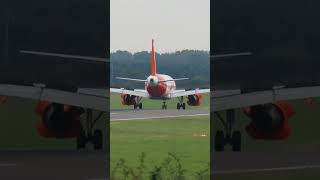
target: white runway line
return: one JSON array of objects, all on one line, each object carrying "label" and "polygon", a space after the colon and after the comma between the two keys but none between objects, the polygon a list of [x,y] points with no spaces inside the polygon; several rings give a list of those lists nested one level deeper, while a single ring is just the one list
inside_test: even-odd
[{"label": "white runway line", "polygon": [[138,120],[151,119],[155,119],[168,118],[181,117],[185,117],[200,116],[206,116],[210,114],[208,113],[204,114],[198,114],[184,115],[168,116],[154,116],[139,118],[133,118],[117,119],[111,119],[111,121],[118,121],[133,120]]},{"label": "white runway line", "polygon": [[119,114],[117,113],[110,113],[111,115],[115,114]]},{"label": "white runway line", "polygon": [[231,174],[246,173],[263,172],[281,171],[296,170],[308,169],[315,168],[320,168],[320,165],[306,165],[302,166],[293,166],[285,167],[271,168],[253,169],[243,169],[229,170],[213,171],[213,174]]}]

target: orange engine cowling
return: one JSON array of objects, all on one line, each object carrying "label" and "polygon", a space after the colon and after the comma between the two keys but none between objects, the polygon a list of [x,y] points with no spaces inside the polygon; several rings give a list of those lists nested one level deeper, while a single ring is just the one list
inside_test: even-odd
[{"label": "orange engine cowling", "polygon": [[136,104],[136,96],[127,94],[122,94],[120,95],[121,99],[121,103],[124,105],[132,105]]},{"label": "orange engine cowling", "polygon": [[43,101],[39,102],[35,109],[35,113],[39,115],[41,119],[37,123],[36,127],[38,132],[40,136],[48,138],[70,138],[77,137],[81,131],[81,127],[80,118],[81,112],[79,108],[72,106],[47,102]]},{"label": "orange engine cowling", "polygon": [[202,102],[202,96],[199,94],[193,94],[195,95],[190,95],[186,98],[188,98],[187,104],[190,106],[200,106]]},{"label": "orange engine cowling", "polygon": [[291,128],[289,124],[289,119],[293,116],[294,112],[292,107],[285,101],[279,101],[272,104],[268,104],[252,106],[244,110],[244,112],[252,121],[246,128],[247,133],[254,139],[266,139],[270,140],[271,139],[275,140],[280,139],[285,139],[289,137],[291,133]]}]

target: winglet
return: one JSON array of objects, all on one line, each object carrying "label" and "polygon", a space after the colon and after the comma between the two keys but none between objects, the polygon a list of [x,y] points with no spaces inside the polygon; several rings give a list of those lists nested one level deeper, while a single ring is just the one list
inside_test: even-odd
[{"label": "winglet", "polygon": [[152,52],[151,56],[152,54],[151,63],[151,75],[154,76],[156,75],[156,62],[154,48],[154,41],[152,38]]}]

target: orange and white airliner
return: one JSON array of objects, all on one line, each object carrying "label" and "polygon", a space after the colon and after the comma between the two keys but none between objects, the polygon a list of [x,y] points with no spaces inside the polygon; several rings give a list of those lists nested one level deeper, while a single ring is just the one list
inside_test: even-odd
[{"label": "orange and white airliner", "polygon": [[122,105],[133,105],[135,110],[136,108],[142,109],[142,105],[141,98],[147,98],[154,99],[163,101],[162,109],[167,109],[166,100],[173,98],[178,98],[179,102],[177,104],[177,109],[185,109],[186,105],[183,99],[186,96],[188,100],[187,103],[190,106],[200,106],[202,99],[201,93],[209,93],[211,89],[203,89],[187,90],[189,91],[183,90],[176,90],[176,85],[175,81],[189,79],[187,78],[182,78],[174,79],[168,75],[162,74],[158,74],[156,68],[156,63],[154,47],[154,40],[152,40],[151,65],[151,75],[145,80],[141,79],[137,79],[118,77],[116,78],[118,79],[134,81],[145,82],[145,89],[139,89],[129,90],[122,88],[119,89],[115,88],[111,88],[109,92],[116,93],[120,93]]}]

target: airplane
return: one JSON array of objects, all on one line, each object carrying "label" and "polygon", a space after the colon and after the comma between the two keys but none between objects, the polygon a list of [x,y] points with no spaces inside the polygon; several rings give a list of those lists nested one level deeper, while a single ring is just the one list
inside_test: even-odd
[{"label": "airplane", "polygon": [[[76,138],[76,149],[84,149],[88,143],[92,143],[95,150],[100,150],[108,143],[108,139],[104,139],[103,131],[95,126],[97,121],[101,119],[104,112],[109,112],[109,72],[109,39],[109,23],[105,20],[109,18],[107,2],[97,1],[84,2],[46,1],[34,1],[14,3],[5,3],[1,6],[0,23],[0,102],[2,106],[13,97],[27,98],[38,101],[34,110],[39,119],[35,128],[38,134],[44,138],[55,138],[59,139]],[[72,13],[69,17],[68,12]]]},{"label": "airplane", "polygon": [[143,106],[141,102],[142,98],[147,98],[157,100],[163,100],[162,109],[167,109],[166,100],[174,98],[178,98],[179,102],[178,102],[176,107],[179,111],[181,109],[186,110],[186,104],[184,101],[184,97],[186,96],[188,100],[187,103],[189,106],[200,106],[202,101],[202,96],[201,94],[210,92],[210,89],[203,89],[187,90],[189,91],[183,90],[176,90],[176,85],[175,81],[186,80],[189,78],[173,78],[168,75],[164,74],[157,73],[157,69],[154,46],[154,40],[152,39],[151,64],[151,74],[145,79],[138,79],[123,77],[116,77],[117,79],[124,80],[141,82],[145,82],[145,89],[138,89],[130,90],[122,88],[110,88],[110,92],[115,93],[119,93],[121,98],[122,105],[129,105],[127,106],[133,105],[135,109],[142,109]]}]

